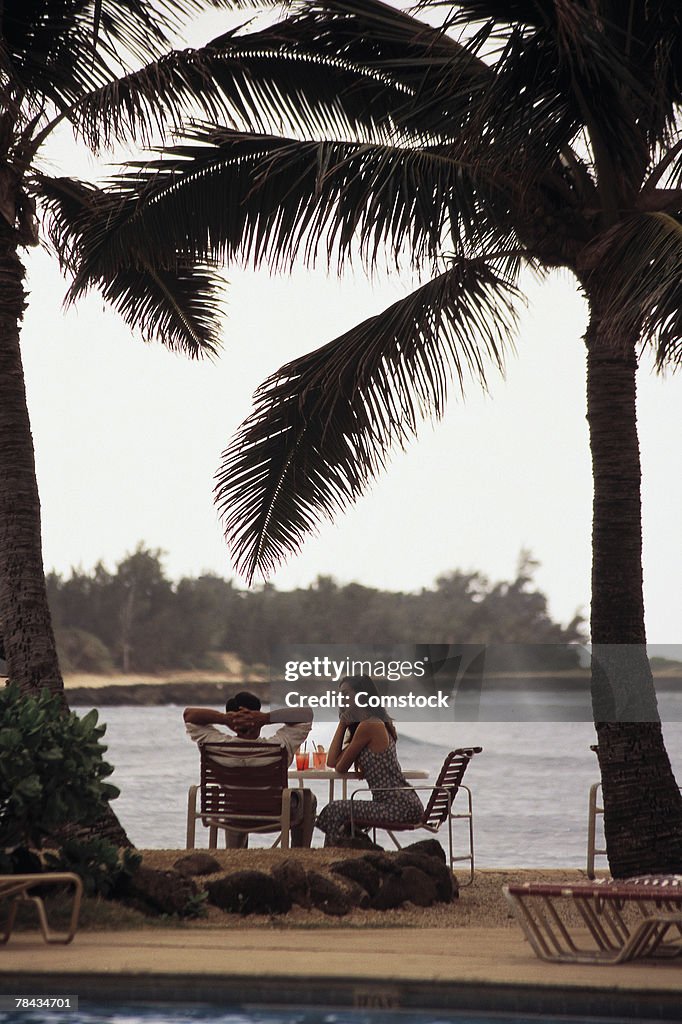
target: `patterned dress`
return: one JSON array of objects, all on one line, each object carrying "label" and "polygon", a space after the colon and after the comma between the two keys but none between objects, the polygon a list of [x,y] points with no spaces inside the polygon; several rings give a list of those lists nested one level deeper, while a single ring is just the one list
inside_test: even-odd
[{"label": "patterned dress", "polygon": [[[358,755],[356,763],[373,794],[373,800],[357,799],[353,801],[353,820],[362,827],[370,827],[374,822],[388,819],[414,824],[422,817],[423,807],[420,798],[405,780],[398,760],[394,741],[390,740],[389,745],[385,751],[373,752],[366,746]],[[326,835],[326,844],[330,845],[350,832],[351,800],[338,800],[327,804],[317,817],[316,824]],[[375,792],[383,788],[409,787],[401,792]]]}]

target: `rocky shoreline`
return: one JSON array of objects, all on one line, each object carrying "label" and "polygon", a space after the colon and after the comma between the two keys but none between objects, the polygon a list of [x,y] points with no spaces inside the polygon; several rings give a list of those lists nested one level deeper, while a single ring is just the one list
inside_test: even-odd
[{"label": "rocky shoreline", "polygon": [[203,705],[218,706],[224,704],[227,699],[241,690],[248,689],[256,691],[263,688],[263,684],[254,683],[208,682],[197,681],[188,683],[174,682],[113,684],[94,687],[82,686],[67,687],[67,699],[71,707],[88,706],[145,706],[176,705],[180,706]]},{"label": "rocky shoreline", "polygon": [[263,700],[267,699],[269,684],[263,675],[236,678],[219,673],[171,672],[164,676],[138,675],[125,676],[121,675],[112,676],[86,674],[66,675],[64,680],[67,699],[71,707],[88,706],[118,706],[201,705],[220,706],[231,696],[246,689],[263,694]]}]

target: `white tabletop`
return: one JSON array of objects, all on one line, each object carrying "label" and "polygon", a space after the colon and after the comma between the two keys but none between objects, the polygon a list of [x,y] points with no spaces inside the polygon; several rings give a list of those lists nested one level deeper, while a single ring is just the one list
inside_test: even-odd
[{"label": "white tabletop", "polygon": [[[332,768],[318,769],[310,769],[298,770],[294,768],[289,768],[288,773],[289,777],[301,780],[310,779],[314,779],[331,781],[338,780],[356,780],[363,781],[363,777],[355,771],[346,773],[341,773]],[[402,771],[402,775],[407,779],[425,779],[429,777],[429,772],[425,770],[414,770],[408,769]]]},{"label": "white tabletop", "polygon": [[[298,780],[299,788],[303,788],[306,781],[311,780],[323,780],[329,783],[329,801],[334,801],[334,787],[336,781],[340,781],[342,785],[342,799],[346,799],[348,782],[365,783],[364,778],[355,771],[344,773],[340,773],[331,768],[298,770],[291,767],[288,772],[289,778]],[[429,772],[425,770],[408,769],[401,772],[406,779],[425,779],[429,777]]]}]

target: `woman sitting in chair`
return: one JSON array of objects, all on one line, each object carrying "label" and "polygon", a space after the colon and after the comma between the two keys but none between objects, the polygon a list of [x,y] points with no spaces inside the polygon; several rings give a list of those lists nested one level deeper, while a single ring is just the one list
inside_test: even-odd
[{"label": "woman sitting in chair", "polygon": [[[354,676],[343,679],[339,688],[347,698],[347,706],[340,710],[338,725],[327,755],[327,764],[341,773],[350,771],[354,765],[366,781],[372,793],[372,800],[353,800],[353,822],[361,829],[370,828],[373,824],[388,820],[414,824],[422,818],[423,806],[417,794],[405,779],[396,754],[397,733],[394,725],[383,708],[367,706],[378,702],[378,693],[374,683],[368,676]],[[351,800],[341,800],[328,803],[317,817],[316,824],[325,834],[325,846],[333,846],[341,839],[351,835]]]}]

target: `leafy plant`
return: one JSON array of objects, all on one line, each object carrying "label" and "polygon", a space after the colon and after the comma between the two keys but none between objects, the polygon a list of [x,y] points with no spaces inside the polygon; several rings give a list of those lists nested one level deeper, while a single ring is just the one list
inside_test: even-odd
[{"label": "leafy plant", "polygon": [[185,906],[180,914],[182,918],[194,919],[206,916],[207,910],[206,906],[208,895],[207,891],[202,891],[189,898]]},{"label": "leafy plant", "polygon": [[108,801],[118,796],[119,790],[105,779],[113,773],[113,767],[102,758],[107,748],[100,742],[107,726],[98,724],[98,713],[94,709],[81,718],[74,713],[65,712],[60,697],[44,690],[37,696],[23,694],[15,683],[0,691],[0,848],[27,847],[41,848],[45,839],[65,823],[91,823],[101,815]]},{"label": "leafy plant", "polygon": [[45,858],[47,866],[54,870],[76,872],[83,881],[85,894],[91,896],[114,897],[124,889],[142,860],[141,855],[126,848],[121,854],[115,846],[104,839],[95,838],[85,841],[74,839],[65,841],[58,854],[48,853]]}]

